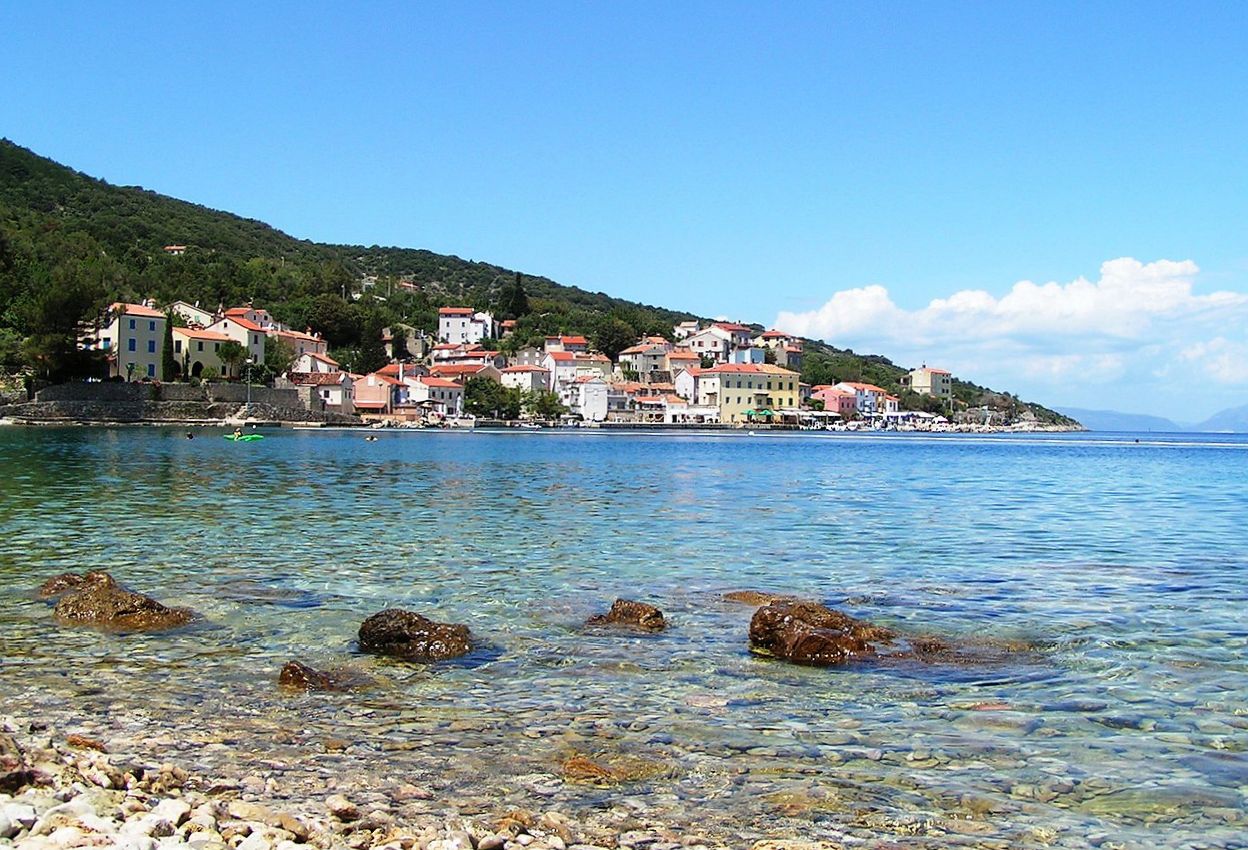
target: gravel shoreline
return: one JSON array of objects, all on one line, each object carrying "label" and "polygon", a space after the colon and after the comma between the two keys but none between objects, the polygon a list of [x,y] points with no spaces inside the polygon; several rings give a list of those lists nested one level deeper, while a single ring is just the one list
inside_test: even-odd
[{"label": "gravel shoreline", "polygon": [[[235,783],[191,774],[173,763],[150,763],[130,755],[106,752],[106,744],[75,733],[50,728],[36,719],[8,716],[0,720],[0,843],[28,850],[66,850],[91,847],[115,847],[124,850],[294,850],[334,848],[404,850],[660,850],[711,850],[735,845],[653,824],[642,826],[626,812],[613,808],[588,820],[576,820],[555,810],[542,812],[514,809],[467,817],[456,814],[451,800],[444,815],[426,811],[433,792],[407,783],[391,794],[343,786],[327,787],[324,796],[289,797],[272,775],[256,772]],[[762,840],[740,844],[755,850],[837,850],[844,845],[830,841]]]}]

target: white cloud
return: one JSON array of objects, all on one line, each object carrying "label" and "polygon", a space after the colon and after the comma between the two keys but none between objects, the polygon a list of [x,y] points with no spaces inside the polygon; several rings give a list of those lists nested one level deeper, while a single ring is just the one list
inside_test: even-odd
[{"label": "white cloud", "polygon": [[1097,280],[1081,277],[1065,283],[1018,281],[999,296],[986,289],[964,289],[915,309],[900,308],[884,285],[872,285],[836,291],[820,308],[804,312],[780,312],[774,327],[858,350],[881,353],[904,365],[925,362],[951,369],[961,377],[1018,391],[1039,390],[1051,397],[1056,387],[1122,384],[1122,392],[1147,393],[1147,385],[1177,382],[1197,370],[1223,385],[1248,382],[1248,295],[1227,290],[1198,295],[1195,285],[1200,268],[1192,260],[1141,262],[1130,257],[1103,262]]},{"label": "white cloud", "polygon": [[1215,381],[1225,384],[1248,384],[1248,344],[1230,341],[1222,337],[1216,337],[1207,341],[1193,344],[1180,351],[1179,356],[1182,361],[1196,365]]}]

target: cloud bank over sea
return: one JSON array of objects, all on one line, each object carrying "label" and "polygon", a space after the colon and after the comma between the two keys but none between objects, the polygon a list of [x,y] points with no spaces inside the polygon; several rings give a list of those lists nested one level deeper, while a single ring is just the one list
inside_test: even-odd
[{"label": "cloud bank over sea", "polygon": [[835,291],[822,306],[806,312],[780,312],[773,323],[779,329],[825,340],[838,347],[885,353],[901,365],[936,364],[977,383],[1018,389],[1019,395],[1049,404],[1073,404],[1162,414],[1192,420],[1248,398],[1248,295],[1229,291],[1198,292],[1199,267],[1195,261],[1160,259],[1150,262],[1124,257],[1103,262],[1095,281],[1082,276],[1068,282],[1019,280],[999,296],[986,289],[965,289],[912,310],[898,306],[885,286],[876,284]]}]

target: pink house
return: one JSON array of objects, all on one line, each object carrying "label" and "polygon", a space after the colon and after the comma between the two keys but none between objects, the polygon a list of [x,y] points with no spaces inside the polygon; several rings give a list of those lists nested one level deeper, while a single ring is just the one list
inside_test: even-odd
[{"label": "pink house", "polygon": [[857,410],[856,401],[857,397],[855,393],[837,388],[831,385],[821,385],[811,388],[811,399],[823,401],[825,411],[839,413],[844,419],[852,416]]}]

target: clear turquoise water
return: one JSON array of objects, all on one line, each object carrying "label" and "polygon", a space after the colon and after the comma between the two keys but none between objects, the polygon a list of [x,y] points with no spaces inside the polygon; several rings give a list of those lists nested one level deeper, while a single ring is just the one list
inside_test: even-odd
[{"label": "clear turquoise water", "polygon": [[[358,433],[276,432],[260,443],[233,445],[208,429],[189,442],[183,429],[6,429],[0,429],[0,620],[3,709],[122,739],[136,738],[214,776],[276,770],[289,794],[322,787],[326,776],[351,776],[382,789],[413,780],[471,810],[535,804],[575,813],[622,805],[641,816],[724,835],[857,836],[939,846],[1243,846],[1248,775],[1248,491],[1248,443],[1233,437],[866,438],[849,436],[389,433],[369,444]],[[989,665],[807,669],[750,656],[745,635],[752,609],[720,598],[736,588],[807,595],[897,629],[1033,647]],[[113,635],[56,626],[32,590],[50,574],[103,567],[134,588],[202,613],[203,625],[168,635]],[[390,605],[469,625],[484,647],[464,662],[425,668],[358,655],[351,641],[362,618]],[[273,681],[288,657],[372,676],[374,686],[351,694],[281,695]],[[586,633],[579,624],[620,595],[658,603],[672,625],[662,636]],[[604,789],[563,780],[561,762],[577,753],[614,765],[641,765],[642,778]]]}]

